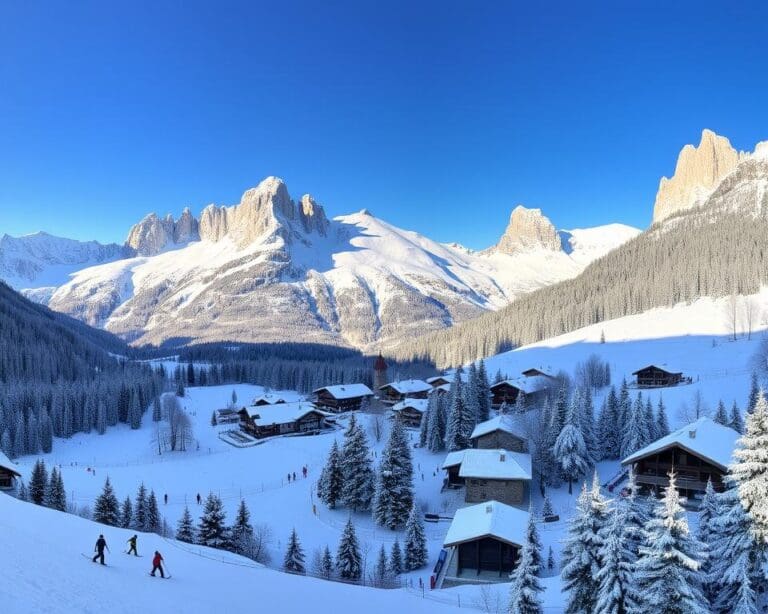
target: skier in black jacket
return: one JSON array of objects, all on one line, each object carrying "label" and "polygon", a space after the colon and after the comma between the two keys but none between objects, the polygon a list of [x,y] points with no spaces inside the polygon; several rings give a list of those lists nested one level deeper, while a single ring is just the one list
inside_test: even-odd
[{"label": "skier in black jacket", "polygon": [[127,553],[128,554],[134,554],[135,556],[139,556],[137,552],[137,535],[135,535],[130,538],[127,542],[129,545],[129,549]]},{"label": "skier in black jacket", "polygon": [[101,564],[105,566],[104,553],[104,549],[107,548],[107,551],[111,552],[108,547],[103,535],[102,533],[98,539],[95,545],[95,550],[96,554],[91,561],[96,562],[99,558]]}]

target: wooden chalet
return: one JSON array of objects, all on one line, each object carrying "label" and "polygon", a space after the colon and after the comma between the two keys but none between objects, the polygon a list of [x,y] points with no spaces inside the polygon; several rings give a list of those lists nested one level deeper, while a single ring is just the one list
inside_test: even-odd
[{"label": "wooden chalet", "polygon": [[684,379],[682,371],[663,365],[651,364],[632,373],[636,378],[636,385],[640,388],[654,388],[674,386],[684,381]]},{"label": "wooden chalet", "polygon": [[477,424],[470,438],[474,449],[503,449],[515,452],[528,452],[527,438],[523,431],[509,415],[501,415]]},{"label": "wooden chalet", "polygon": [[316,408],[313,404],[306,402],[298,402],[296,403],[285,403],[248,408],[240,411],[240,424],[243,431],[257,438],[294,433],[306,433],[320,431],[325,425],[326,413]]},{"label": "wooden chalet", "polygon": [[391,409],[396,419],[405,426],[412,428],[419,428],[423,417],[427,409],[428,399],[406,399],[396,404]]},{"label": "wooden chalet", "polygon": [[724,490],[723,477],[727,473],[733,451],[740,436],[735,430],[717,423],[706,416],[652,443],[631,455],[622,461],[622,465],[632,466],[638,488],[645,490],[654,490],[660,495],[669,484],[669,472],[674,469],[677,476],[677,486],[682,496],[694,501],[703,495],[708,479],[712,481],[714,488],[719,491]]},{"label": "wooden chalet", "polygon": [[450,392],[450,384],[442,384],[442,385],[434,387],[429,391],[428,395],[435,395],[442,396]]},{"label": "wooden chalet", "polygon": [[553,385],[554,380],[546,376],[536,375],[531,376],[506,380],[497,383],[490,386],[492,398],[492,407],[497,409],[504,404],[513,405],[519,402],[531,402],[536,400],[545,394],[548,389]]},{"label": "wooden chalet", "polygon": [[315,405],[322,410],[337,413],[359,410],[364,399],[371,398],[374,393],[364,384],[357,383],[353,384],[345,384],[333,385],[320,388],[313,391],[315,398]]},{"label": "wooden chalet", "polygon": [[215,410],[214,413],[216,424],[238,424],[240,421],[240,412],[235,408],[224,408]]},{"label": "wooden chalet", "polygon": [[437,588],[445,588],[462,584],[497,582],[509,582],[509,576],[516,566],[522,546],[525,542],[525,534],[528,521],[528,513],[495,500],[485,502],[457,510],[446,535],[443,545],[447,552],[443,572],[439,575]]},{"label": "wooden chalet", "polygon": [[268,393],[257,397],[253,401],[251,406],[259,406],[272,405],[286,403],[285,399],[280,396]]},{"label": "wooden chalet", "polygon": [[556,375],[548,368],[538,367],[540,368],[530,368],[523,371],[522,374],[525,377],[534,377],[539,376],[548,378],[553,380],[556,379]]},{"label": "wooden chalet", "polygon": [[386,384],[379,388],[381,402],[393,405],[409,398],[426,399],[433,387],[425,381],[410,379]]},{"label": "wooden chalet", "polygon": [[442,466],[446,471],[445,487],[454,487],[465,484],[465,503],[476,503],[494,500],[510,505],[523,505],[526,498],[528,483],[532,480],[530,455],[501,449],[469,449],[448,454]]},{"label": "wooden chalet", "polygon": [[444,487],[454,487],[463,486],[465,482],[464,478],[459,475],[461,465],[464,455],[465,450],[450,452],[441,466],[446,472],[446,477],[444,481]]},{"label": "wooden chalet", "polygon": [[446,385],[450,385],[453,381],[454,376],[450,375],[441,375],[428,378],[424,380],[434,388],[437,388]]},{"label": "wooden chalet", "polygon": [[21,474],[16,470],[15,465],[1,450],[0,452],[0,490],[9,490],[13,488],[15,479],[20,478]]}]

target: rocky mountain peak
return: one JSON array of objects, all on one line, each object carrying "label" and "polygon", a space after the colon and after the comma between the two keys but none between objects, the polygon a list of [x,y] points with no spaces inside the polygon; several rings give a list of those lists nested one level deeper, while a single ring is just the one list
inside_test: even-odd
[{"label": "rocky mountain peak", "polygon": [[299,209],[299,216],[305,231],[310,233],[315,231],[322,236],[326,235],[329,222],[322,207],[317,203],[311,195],[305,194],[301,199]]},{"label": "rocky mountain peak", "polygon": [[130,229],[124,246],[130,248],[136,255],[147,256],[155,255],[168,248],[185,244],[191,241],[199,239],[197,220],[191,214],[187,207],[177,222],[169,212],[164,219],[160,219],[156,213],[150,213]]},{"label": "rocky mountain peak", "polygon": [[718,135],[706,128],[702,133],[699,146],[685,145],[679,154],[674,175],[670,178],[662,177],[654,204],[653,223],[658,222],[679,211],[700,206],[724,177],[732,171],[741,160],[745,159],[748,155],[733,148],[727,138]]},{"label": "rocky mountain peak", "polygon": [[541,209],[535,208],[527,208],[519,204],[512,212],[508,226],[495,248],[502,253],[512,254],[536,248],[542,248],[558,252],[561,248],[561,243],[556,230],[554,226],[548,218],[542,214]]}]

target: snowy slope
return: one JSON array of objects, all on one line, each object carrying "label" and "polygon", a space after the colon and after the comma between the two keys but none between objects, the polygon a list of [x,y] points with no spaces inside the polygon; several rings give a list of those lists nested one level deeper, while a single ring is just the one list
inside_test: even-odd
[{"label": "snowy slope", "polygon": [[94,241],[84,242],[58,237],[43,232],[17,237],[6,235],[0,236],[0,278],[16,290],[33,289],[30,298],[45,302],[54,288],[66,282],[71,274],[84,268],[117,259],[124,255],[123,247],[113,244],[104,245]]},{"label": "snowy slope", "polygon": [[[260,567],[248,560],[226,553],[164,539],[152,534],[139,534],[139,548],[142,558],[129,557],[120,552],[133,532],[104,526],[73,516],[15,500],[0,493],[0,549],[3,553],[3,580],[0,584],[0,601],[4,614],[94,612],[121,614],[173,612],[198,613],[259,611],[293,613],[325,613],[349,611],[384,612],[449,612],[455,609],[399,590],[379,590],[290,575]],[[80,554],[91,552],[99,533],[104,534],[111,552],[106,555],[107,567],[92,563]],[[169,581],[149,577],[151,554],[155,549],[161,550],[172,577]]]},{"label": "snowy slope", "polygon": [[[298,340],[350,345],[365,349],[445,327],[501,307],[523,293],[577,275],[586,265],[640,232],[620,224],[569,232],[562,250],[534,248],[512,255],[491,250],[475,253],[458,246],[437,243],[416,232],[399,229],[363,211],[328,221],[314,201],[311,222],[297,223],[302,210],[289,200],[283,183],[271,177],[245,195],[240,205],[217,210],[224,220],[201,224],[201,239],[174,251],[127,259],[79,271],[52,295],[49,306],[141,343],[160,343],[177,337],[209,341],[228,340],[249,341]],[[249,226],[242,228],[229,221],[247,218]],[[255,233],[253,226],[265,229]]]}]

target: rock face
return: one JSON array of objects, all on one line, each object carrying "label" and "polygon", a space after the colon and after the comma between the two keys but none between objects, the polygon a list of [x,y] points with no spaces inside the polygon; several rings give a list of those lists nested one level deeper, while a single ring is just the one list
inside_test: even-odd
[{"label": "rock face", "polygon": [[191,241],[199,239],[198,228],[198,223],[187,207],[177,222],[170,214],[161,220],[154,212],[148,215],[130,229],[125,245],[139,255],[144,256],[153,256],[165,250],[166,248],[185,244]]},{"label": "rock face", "polygon": [[654,224],[677,212],[700,206],[704,202],[714,189],[748,154],[737,152],[731,145],[728,139],[705,129],[702,133],[701,140],[698,147],[688,144],[680,152],[673,177],[669,179],[665,177],[661,179],[654,206],[653,219]]},{"label": "rock face", "polygon": [[523,206],[517,206],[511,214],[509,223],[496,248],[499,251],[510,255],[538,248],[556,251],[561,250],[561,242],[554,226],[548,218],[543,215],[540,209],[529,209]]}]

